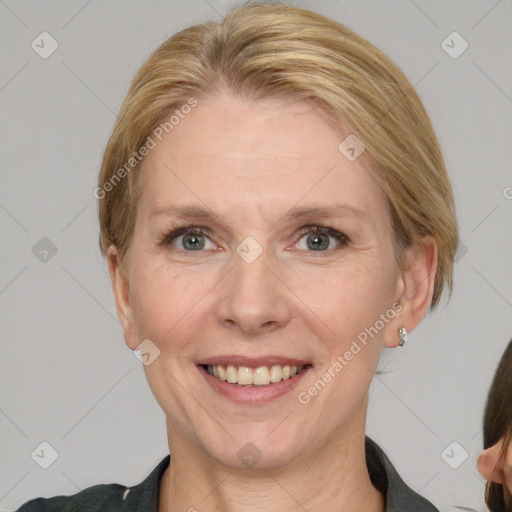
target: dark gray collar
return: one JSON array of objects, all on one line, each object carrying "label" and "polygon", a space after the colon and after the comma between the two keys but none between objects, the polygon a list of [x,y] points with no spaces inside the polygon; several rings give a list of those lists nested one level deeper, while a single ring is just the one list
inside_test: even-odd
[{"label": "dark gray collar", "polygon": [[[371,438],[365,436],[366,461],[370,477],[373,484],[385,497],[386,503],[386,512],[440,512],[430,502],[420,496],[405,484],[384,452]],[[131,488],[126,498],[125,503],[127,510],[133,510],[139,512],[157,512],[159,491],[161,479],[170,462],[170,455],[167,455],[156,467],[145,480],[138,485]]]},{"label": "dark gray collar", "polygon": [[382,449],[369,437],[365,435],[366,461],[371,480],[374,485],[386,498],[386,512],[439,512],[439,510],[430,502],[419,495],[406,485]]}]

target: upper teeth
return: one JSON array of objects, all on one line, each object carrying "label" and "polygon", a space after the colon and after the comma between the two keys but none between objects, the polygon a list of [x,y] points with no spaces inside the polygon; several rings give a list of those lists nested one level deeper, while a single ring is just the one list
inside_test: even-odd
[{"label": "upper teeth", "polygon": [[242,366],[226,365],[228,366],[216,365],[207,365],[207,372],[215,377],[233,384],[246,385],[268,385],[270,382],[275,383],[292,377],[299,373],[304,368],[303,366],[275,365],[270,367],[264,366],[253,368]]}]

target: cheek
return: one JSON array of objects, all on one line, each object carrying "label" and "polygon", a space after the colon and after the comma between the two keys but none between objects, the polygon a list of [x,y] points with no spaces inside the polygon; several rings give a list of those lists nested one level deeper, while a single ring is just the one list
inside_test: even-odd
[{"label": "cheek", "polygon": [[168,336],[172,336],[172,332],[179,329],[181,322],[186,322],[186,318],[204,298],[209,288],[207,279],[201,275],[194,275],[174,269],[162,267],[152,269],[150,265],[141,264],[138,268],[142,270],[135,273],[132,289],[132,301],[137,328],[140,336],[149,338],[157,344],[162,345]]},{"label": "cheek", "polygon": [[342,340],[351,340],[367,327],[374,325],[377,320],[391,308],[393,300],[392,287],[393,282],[391,270],[383,268],[382,262],[377,259],[361,258],[336,268],[320,269],[315,274],[295,276],[291,288],[296,291],[298,296],[323,323],[326,330],[338,343]]}]

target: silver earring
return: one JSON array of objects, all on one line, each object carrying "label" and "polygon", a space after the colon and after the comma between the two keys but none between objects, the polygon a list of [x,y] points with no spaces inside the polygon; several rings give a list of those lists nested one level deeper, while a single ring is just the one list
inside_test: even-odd
[{"label": "silver earring", "polygon": [[407,332],[405,328],[401,328],[399,331],[399,336],[400,340],[399,342],[399,346],[404,346],[404,345],[407,340]]}]

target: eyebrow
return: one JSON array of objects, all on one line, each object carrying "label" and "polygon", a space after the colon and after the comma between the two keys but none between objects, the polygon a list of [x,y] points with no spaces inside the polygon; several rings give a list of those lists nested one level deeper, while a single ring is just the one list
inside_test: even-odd
[{"label": "eyebrow", "polygon": [[[353,206],[346,204],[337,204],[339,205],[327,206],[294,207],[284,214],[275,224],[276,225],[282,222],[298,221],[315,218],[333,218],[337,217],[344,218],[355,218],[356,220],[367,221],[368,217],[365,212]],[[206,207],[193,205],[174,205],[169,207],[155,208],[150,213],[150,218],[157,216],[170,216],[183,219],[204,220],[213,220],[217,219],[223,223],[219,216],[215,214],[212,210]]]}]

